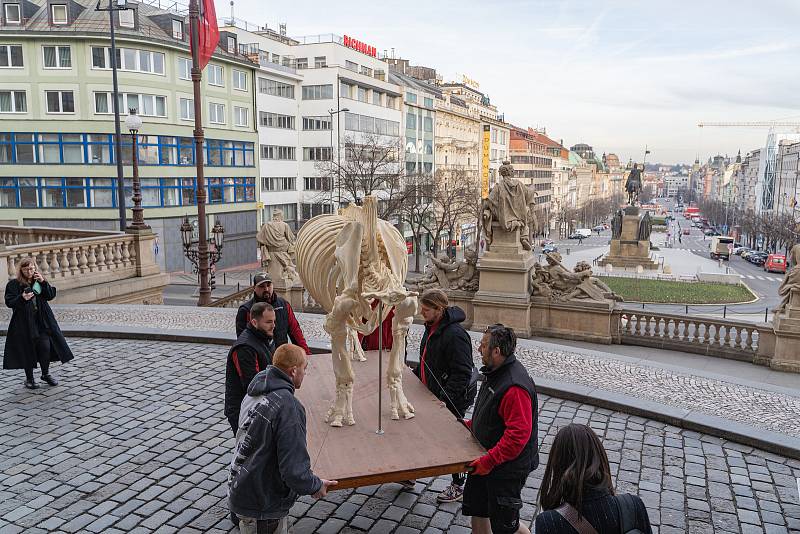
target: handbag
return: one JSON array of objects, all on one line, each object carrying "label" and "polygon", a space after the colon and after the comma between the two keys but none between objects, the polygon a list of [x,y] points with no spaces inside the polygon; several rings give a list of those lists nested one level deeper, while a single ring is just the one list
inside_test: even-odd
[{"label": "handbag", "polygon": [[582,516],[579,513],[570,503],[565,503],[554,510],[563,517],[579,534],[598,534],[597,530]]}]

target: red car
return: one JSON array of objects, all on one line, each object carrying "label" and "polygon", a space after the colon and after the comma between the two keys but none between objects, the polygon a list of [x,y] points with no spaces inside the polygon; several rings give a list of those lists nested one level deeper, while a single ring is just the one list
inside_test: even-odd
[{"label": "red car", "polygon": [[769,254],[763,266],[764,271],[771,272],[786,273],[786,259],[784,255],[774,254]]}]

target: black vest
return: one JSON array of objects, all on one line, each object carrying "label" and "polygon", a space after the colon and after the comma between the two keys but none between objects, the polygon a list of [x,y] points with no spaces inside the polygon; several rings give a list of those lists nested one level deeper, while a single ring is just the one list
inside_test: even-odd
[{"label": "black vest", "polygon": [[284,344],[288,343],[288,311],[286,301],[274,292],[272,301],[262,300],[257,300],[255,296],[242,305],[247,309],[247,323],[251,318],[250,311],[254,303],[259,302],[268,302],[273,308],[276,315],[276,321],[273,333],[274,347],[276,348]]},{"label": "black vest", "polygon": [[525,477],[539,465],[538,448],[538,406],[535,385],[524,366],[511,354],[498,369],[487,372],[486,366],[480,370],[486,377],[479,392],[473,412],[472,429],[480,444],[488,450],[498,443],[506,430],[505,423],[499,415],[500,404],[507,390],[514,385],[526,390],[531,398],[533,423],[530,439],[518,457],[495,467],[491,472],[491,476],[507,478],[521,476]]},{"label": "black vest", "polygon": [[[272,365],[272,356],[275,349],[273,342],[274,338],[270,338],[261,332],[256,330],[250,324],[237,339],[229,351],[230,355],[239,347],[245,345],[253,349],[257,355],[265,355],[266,365]],[[260,364],[260,370],[263,370],[267,367]]]},{"label": "black vest", "polygon": [[232,356],[241,346],[248,346],[256,354],[256,372],[262,371],[272,364],[272,357],[275,348],[269,337],[248,325],[239,336],[229,351],[227,358],[224,410],[226,417],[239,414],[241,403],[247,392],[247,386],[243,386],[233,363]]}]

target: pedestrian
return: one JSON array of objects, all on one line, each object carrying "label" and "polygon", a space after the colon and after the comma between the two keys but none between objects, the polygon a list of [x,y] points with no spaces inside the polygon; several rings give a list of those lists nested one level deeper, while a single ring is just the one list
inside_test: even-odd
[{"label": "pedestrian", "polygon": [[56,289],[40,273],[34,260],[28,256],[17,263],[16,277],[7,283],[5,291],[5,305],[13,310],[7,331],[3,362],[3,369],[24,369],[26,378],[24,384],[27,389],[37,389],[39,386],[34,377],[32,370],[38,366],[41,371],[41,379],[51,386],[57,386],[58,382],[49,372],[50,363],[57,361],[65,363],[73,359],[73,355],[57,323],[49,303],[56,295]]},{"label": "pedestrian", "polygon": [[480,369],[485,379],[476,400],[472,419],[464,423],[488,452],[470,463],[472,470],[467,477],[463,496],[462,515],[471,516],[472,532],[478,534],[530,534],[529,529],[519,522],[519,511],[522,507],[521,492],[529,473],[537,467],[539,462],[538,450],[537,397],[535,385],[525,368],[515,357],[516,336],[513,330],[501,324],[488,326],[478,347],[484,366]]},{"label": "pedestrian", "polygon": [[277,314],[267,302],[256,302],[250,310],[250,320],[229,351],[226,364],[225,397],[224,413],[229,422],[235,437],[238,430],[241,403],[245,396],[250,383],[257,374],[272,364],[272,356],[275,350],[273,336]]},{"label": "pedestrian", "polygon": [[[425,322],[425,329],[420,342],[420,364],[414,372],[428,388],[458,420],[463,420],[467,410],[473,403],[476,395],[478,374],[473,361],[473,351],[470,336],[461,324],[466,318],[465,312],[459,306],[450,306],[447,294],[440,289],[427,289],[420,298],[420,312]],[[438,502],[454,502],[461,501],[466,474],[461,473],[452,474],[452,483],[437,496]]]},{"label": "pedestrian", "polygon": [[579,244],[582,245],[583,237],[581,233],[578,238],[579,240]]},{"label": "pedestrian", "polygon": [[552,444],[539,495],[542,512],[537,517],[535,523],[535,534],[614,533],[631,531],[652,534],[652,529],[644,503],[637,495],[615,495],[607,454],[600,440],[591,428],[585,425],[572,423],[559,430]]},{"label": "pedestrian", "polygon": [[321,479],[312,472],[307,446],[305,408],[293,393],[302,386],[309,358],[299,346],[284,345],[275,350],[272,366],[258,373],[251,383],[241,407],[243,413],[241,429],[237,437],[228,480],[229,509],[239,517],[239,530],[241,534],[270,534],[288,532],[288,512],[300,495],[311,495],[316,499],[323,498],[337,482]]},{"label": "pedestrian", "polygon": [[255,302],[266,302],[270,304],[276,313],[276,321],[273,337],[276,348],[290,341],[304,349],[307,354],[311,354],[302,331],[290,304],[276,293],[270,276],[266,271],[255,275],[253,282],[254,284],[253,290],[254,296],[239,307],[236,318],[236,332],[238,336],[246,326],[249,320],[250,310]]}]

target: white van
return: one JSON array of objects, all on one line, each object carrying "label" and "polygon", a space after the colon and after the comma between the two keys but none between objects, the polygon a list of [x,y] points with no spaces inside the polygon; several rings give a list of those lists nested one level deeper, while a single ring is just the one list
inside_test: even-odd
[{"label": "white van", "polygon": [[591,229],[582,228],[581,229],[577,229],[575,232],[576,235],[580,235],[584,238],[588,238],[591,237],[592,233]]}]

